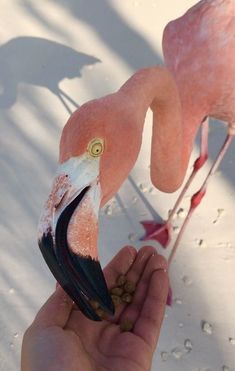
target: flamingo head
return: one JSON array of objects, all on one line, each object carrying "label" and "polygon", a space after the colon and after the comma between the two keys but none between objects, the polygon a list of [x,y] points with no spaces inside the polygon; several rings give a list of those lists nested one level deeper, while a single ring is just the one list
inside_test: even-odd
[{"label": "flamingo head", "polygon": [[97,246],[98,228],[98,216],[99,208],[105,204],[117,191],[127,176],[136,161],[140,149],[142,132],[141,127],[138,122],[142,120],[141,115],[127,103],[122,104],[117,93],[106,97],[86,103],[71,116],[63,130],[60,145],[59,165],[53,185],[39,224],[39,247],[49,267],[57,280],[86,316],[93,320],[100,320],[90,302],[96,300],[102,309],[112,314],[114,309],[98,258]]}]

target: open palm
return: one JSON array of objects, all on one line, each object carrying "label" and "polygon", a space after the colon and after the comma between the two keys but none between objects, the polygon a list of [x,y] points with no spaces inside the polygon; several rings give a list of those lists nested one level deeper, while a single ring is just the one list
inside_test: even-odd
[{"label": "open palm", "polygon": [[[126,274],[128,279],[137,285],[132,304],[122,304],[116,309],[115,316],[101,322],[94,322],[88,319],[78,310],[74,306],[67,294],[59,287],[43,306],[37,315],[33,323],[25,333],[22,349],[22,371],[37,371],[41,370],[56,371],[88,371],[92,370],[109,371],[146,371],[151,369],[152,358],[158,339],[165,308],[168,291],[168,277],[166,272],[167,264],[163,257],[159,255],[153,247],[145,246],[138,251],[131,247],[124,247],[103,270],[109,287],[115,286],[117,278],[120,274]],[[134,323],[133,332],[121,332],[120,325],[126,318]]]}]

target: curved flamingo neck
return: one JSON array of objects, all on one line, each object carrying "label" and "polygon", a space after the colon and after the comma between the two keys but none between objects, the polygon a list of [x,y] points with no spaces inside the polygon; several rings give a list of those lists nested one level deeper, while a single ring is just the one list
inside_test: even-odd
[{"label": "curved flamingo neck", "polygon": [[182,183],[192,148],[188,141],[184,141],[184,127],[182,118],[181,103],[176,83],[173,76],[167,68],[160,66],[155,66],[137,71],[120,89],[118,93],[124,95],[127,103],[132,106],[141,119],[138,120],[138,125],[143,127],[144,122],[143,115],[145,116],[147,110],[150,106],[153,112],[153,129],[151,155],[151,178],[154,185],[161,190],[167,192],[171,192],[177,189]]},{"label": "curved flamingo neck", "polygon": [[166,104],[172,100],[172,99],[179,104],[179,97],[174,79],[172,75],[166,67],[160,66],[156,66],[139,70],[133,75],[123,84],[118,93],[123,93],[128,95],[129,101],[133,103],[142,110],[147,110],[150,106],[153,110],[156,102],[156,106],[160,104]]}]

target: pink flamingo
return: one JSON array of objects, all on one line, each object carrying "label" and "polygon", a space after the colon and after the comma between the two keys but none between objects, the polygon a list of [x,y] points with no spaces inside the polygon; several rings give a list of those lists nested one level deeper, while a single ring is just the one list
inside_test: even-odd
[{"label": "pink flamingo", "polygon": [[[152,221],[146,221],[142,223],[147,232],[144,239],[157,239],[164,247],[168,245],[170,239],[171,221],[185,193],[198,171],[208,158],[208,120],[209,116],[225,121],[228,125],[228,134],[214,163],[200,190],[192,197],[190,209],[169,257],[169,263],[171,262],[175,253],[184,230],[193,212],[200,202],[206,192],[207,185],[211,176],[217,169],[235,134],[235,93],[232,86],[235,79],[235,69],[233,61],[235,46],[234,36],[235,32],[235,5],[233,1],[227,0],[203,0],[187,11],[185,15],[167,25],[164,31],[163,40],[163,48],[166,65],[173,75],[177,85],[182,109],[182,131],[183,141],[181,145],[182,155],[187,161],[198,129],[201,125],[201,152],[199,158],[195,161],[193,170],[170,214],[167,222],[162,225]],[[183,166],[183,178],[186,170]],[[180,167],[177,173],[182,175]],[[162,191],[168,191],[163,186]]]},{"label": "pink flamingo", "polygon": [[[163,45],[166,67],[155,66],[137,71],[116,93],[86,103],[71,116],[64,128],[61,139],[59,165],[56,177],[42,216],[39,229],[39,246],[46,261],[55,277],[78,305],[85,315],[94,320],[100,320],[90,304],[91,299],[97,300],[102,308],[113,314],[114,309],[107,288],[98,259],[97,246],[98,224],[98,211],[117,191],[135,164],[141,145],[142,134],[146,111],[150,106],[153,112],[153,125],[151,155],[151,180],[156,187],[165,192],[172,192],[179,188],[183,181],[197,131],[202,126],[201,152],[200,157],[196,160],[190,180],[186,183],[186,188],[207,158],[207,117],[212,116],[228,123],[228,135],[201,189],[192,197],[190,210],[178,239],[169,257],[169,265],[177,248],[179,239],[193,211],[204,196],[209,179],[219,164],[235,133],[235,96],[233,85],[235,78],[235,68],[233,62],[233,56],[235,52],[235,2],[228,0],[203,0],[193,7],[182,17],[168,24],[164,32]],[[164,226],[144,222],[147,232],[146,238],[156,238],[166,245],[169,238],[171,216]],[[175,210],[182,198],[182,194],[176,204]]]}]

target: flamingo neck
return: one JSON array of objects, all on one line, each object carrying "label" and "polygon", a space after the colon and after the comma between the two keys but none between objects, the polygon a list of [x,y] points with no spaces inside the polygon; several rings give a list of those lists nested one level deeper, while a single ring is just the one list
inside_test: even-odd
[{"label": "flamingo neck", "polygon": [[132,110],[136,113],[138,118],[137,125],[142,131],[144,122],[144,117],[149,106],[153,112],[153,129],[151,153],[151,178],[154,185],[158,188],[167,192],[171,192],[178,188],[182,182],[187,165],[189,156],[191,152],[191,146],[187,148],[187,144],[184,140],[184,129],[182,120],[181,103],[176,83],[173,76],[167,68],[160,66],[156,66],[137,71],[120,89],[118,93],[125,96],[125,101],[132,106]]},{"label": "flamingo neck", "polygon": [[119,92],[128,96],[128,100],[134,104],[138,110],[146,112],[149,107],[154,111],[160,107],[158,106],[168,106],[169,104],[174,102],[174,106],[180,106],[180,102],[176,84],[174,80],[173,76],[168,69],[162,66],[156,66],[139,70],[132,76],[128,79],[124,85],[120,88]]}]

